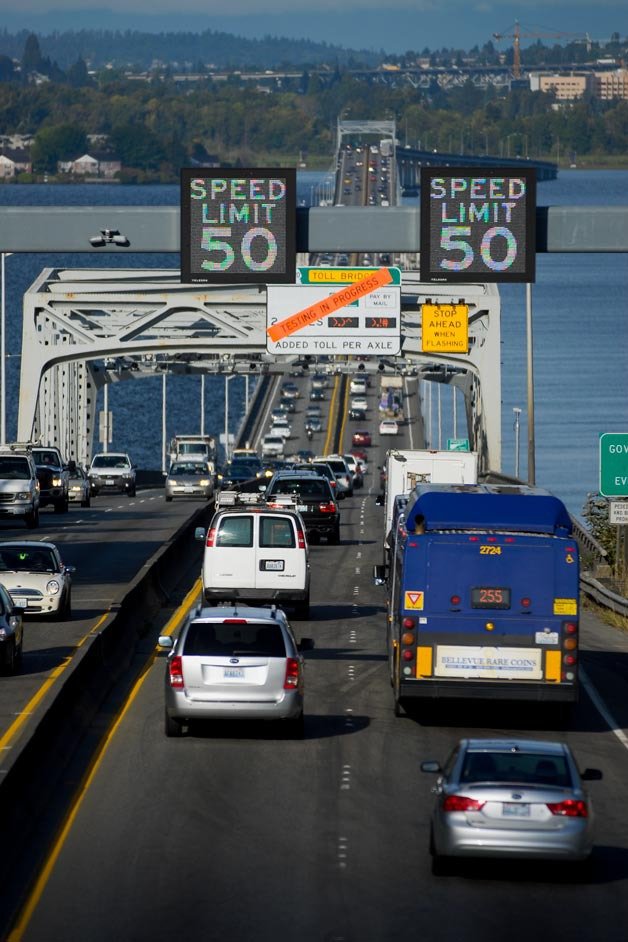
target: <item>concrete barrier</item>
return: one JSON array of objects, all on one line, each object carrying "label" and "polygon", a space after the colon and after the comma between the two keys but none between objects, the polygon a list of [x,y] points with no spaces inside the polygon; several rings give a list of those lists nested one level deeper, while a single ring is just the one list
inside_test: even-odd
[{"label": "concrete barrier", "polygon": [[146,563],[119,599],[114,602],[103,624],[73,654],[70,666],[54,683],[35,710],[14,744],[3,754],[0,784],[0,798],[4,811],[0,828],[0,841],[4,851],[0,857],[0,879],[4,888],[0,905],[0,938],[4,937],[2,929],[16,904],[9,887],[18,879],[20,851],[36,830],[41,812],[48,806],[81,739],[108,695],[126,673],[128,690],[138,674],[129,670],[142,643],[152,652],[150,621],[188,574],[188,589],[193,583],[189,571],[198,564],[193,577],[199,572],[203,547],[193,537],[195,527],[207,524],[213,505],[203,505]]}]

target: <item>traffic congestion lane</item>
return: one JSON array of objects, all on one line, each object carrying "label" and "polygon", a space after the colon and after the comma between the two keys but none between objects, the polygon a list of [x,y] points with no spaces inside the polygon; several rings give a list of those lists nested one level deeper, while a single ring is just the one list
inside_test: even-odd
[{"label": "traffic congestion lane", "polygon": [[56,621],[44,616],[26,616],[24,630],[24,650],[21,667],[15,675],[3,677],[0,686],[0,737],[4,736],[50,675],[64,665],[86,636],[102,622],[107,611],[147,561],[199,508],[201,502],[184,500],[166,504],[161,490],[139,491],[136,498],[102,495],[92,502],[91,509],[73,508],[65,515],[42,511],[40,528],[29,532],[22,528],[6,528],[1,531],[2,539],[38,539],[55,542],[65,563],[77,567],[73,576],[71,621]]},{"label": "traffic congestion lane", "polygon": [[[628,771],[628,756],[611,732],[602,730],[585,695],[568,732],[547,726],[539,709],[473,708],[430,712],[430,718],[394,718],[385,651],[385,608],[383,592],[370,583],[371,564],[378,560],[381,513],[370,493],[344,501],[343,541],[339,547],[313,547],[313,618],[309,624],[295,623],[298,635],[312,635],[317,643],[306,664],[306,740],[288,741],[277,731],[252,724],[211,724],[178,741],[163,736],[163,657],[154,664],[119,728],[81,806],[22,938],[37,940],[67,937],[70,912],[73,938],[100,942],[115,933],[127,938],[170,939],[173,932],[206,932],[209,905],[213,938],[249,940],[253,924],[257,940],[275,939],[278,933],[296,931],[305,942],[329,938],[371,940],[394,939],[417,929],[434,940],[496,938],[506,925],[511,940],[553,939],[558,929],[578,935],[586,925],[588,938],[624,939],[628,916],[626,853],[628,826],[615,799]],[[581,764],[602,767],[606,778],[595,789],[600,844],[594,874],[584,894],[578,876],[561,864],[470,864],[448,879],[432,877],[427,848],[431,779],[418,773],[421,759],[445,757],[458,739],[472,731],[474,735],[531,735],[547,739],[566,737]]]}]

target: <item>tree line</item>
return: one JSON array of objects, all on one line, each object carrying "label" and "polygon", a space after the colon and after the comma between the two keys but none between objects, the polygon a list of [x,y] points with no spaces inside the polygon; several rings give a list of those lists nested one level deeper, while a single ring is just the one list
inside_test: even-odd
[{"label": "tree line", "polygon": [[[499,156],[523,156],[603,164],[624,165],[628,151],[628,101],[602,102],[591,97],[558,109],[553,95],[518,87],[507,91],[478,87],[469,80],[445,92],[435,81],[429,88],[375,84],[338,67],[326,72],[303,69],[294,79],[269,77],[264,88],[245,83],[238,74],[218,83],[209,76],[193,83],[178,83],[166,69],[147,82],[132,80],[116,70],[105,70],[93,76],[76,66],[76,82],[64,80],[29,84],[0,80],[0,135],[34,135],[31,157],[35,174],[55,172],[56,161],[73,159],[88,151],[87,135],[100,135],[113,155],[123,161],[122,181],[176,182],[180,166],[216,157],[223,165],[293,165],[302,156],[310,166],[327,168],[334,154],[336,123],[340,115],[356,120],[396,118],[400,143],[431,150]],[[23,51],[27,63],[48,64],[33,43]]]}]

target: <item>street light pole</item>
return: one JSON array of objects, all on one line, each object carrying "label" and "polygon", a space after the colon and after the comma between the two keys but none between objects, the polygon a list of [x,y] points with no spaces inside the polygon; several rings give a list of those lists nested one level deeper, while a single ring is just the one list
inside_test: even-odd
[{"label": "street light pole", "polygon": [[0,444],[6,444],[6,332],[6,315],[5,258],[11,255],[12,253],[1,252],[0,255],[0,278],[1,282],[0,295],[0,399],[1,403],[0,414]]},{"label": "street light pole", "polygon": [[166,423],[166,397],[167,389],[166,384],[167,374],[165,370],[162,376],[162,470],[165,474],[167,470],[166,463],[166,436],[167,432]]},{"label": "street light pole", "polygon": [[200,409],[200,434],[203,435],[205,434],[205,375],[203,372],[201,375],[201,386]]},{"label": "street light pole", "polygon": [[526,326],[527,348],[527,413],[528,435],[528,483],[532,485],[536,484],[535,477],[535,432],[534,397],[533,350],[532,300],[530,283],[526,283]]},{"label": "street light pole", "polygon": [[515,417],[514,421],[515,441],[515,477],[519,479],[520,459],[520,416],[522,411],[520,407],[513,407],[513,412]]}]

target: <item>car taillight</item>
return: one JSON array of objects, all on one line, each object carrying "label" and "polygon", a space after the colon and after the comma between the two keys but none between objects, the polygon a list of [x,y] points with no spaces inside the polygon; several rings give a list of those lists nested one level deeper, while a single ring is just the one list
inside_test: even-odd
[{"label": "car taillight", "polygon": [[560,815],[570,817],[580,817],[584,818],[588,817],[588,807],[586,802],[582,800],[568,799],[558,803],[547,803],[547,807],[553,815]]},{"label": "car taillight", "polygon": [[479,811],[483,808],[485,803],[465,796],[455,795],[451,795],[444,798],[442,805],[442,810],[446,812],[456,812]]},{"label": "car taillight", "polygon": [[335,513],[337,509],[335,502],[329,501],[331,502],[327,502],[319,504],[319,511],[323,513]]},{"label": "car taillight", "polygon": [[213,547],[215,544],[216,533],[216,529],[217,528],[213,527],[208,530],[206,542],[206,547]]},{"label": "car taillight", "polygon": [[175,655],[169,660],[169,678],[170,686],[174,688],[183,688],[184,684],[182,662],[181,656]]},{"label": "car taillight", "polygon": [[297,532],[297,541],[299,549],[305,549],[306,545],[305,536],[303,531],[299,529]]},{"label": "car taillight", "polygon": [[284,689],[292,689],[298,686],[300,674],[300,667],[298,659],[294,658],[287,658],[286,672],[284,684]]}]

